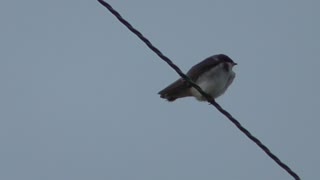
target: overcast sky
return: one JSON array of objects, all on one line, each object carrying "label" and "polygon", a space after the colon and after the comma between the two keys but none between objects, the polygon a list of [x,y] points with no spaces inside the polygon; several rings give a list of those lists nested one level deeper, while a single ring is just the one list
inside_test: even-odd
[{"label": "overcast sky", "polygon": [[[208,180],[216,179],[221,180],[241,179],[264,180],[276,179],[287,180],[293,179],[213,107],[189,97],[170,103],[158,97],[157,92],[179,77],[176,73],[121,24],[102,6],[95,0],[56,0],[52,1],[30,0],[26,1],[0,1],[0,21],[1,25],[0,42],[0,179],[5,180]],[[319,114],[320,110],[320,82],[318,73],[320,45],[320,0],[271,0],[267,1],[211,0],[187,1],[163,0],[159,1],[141,0],[109,0],[113,6],[185,72],[193,65],[213,54],[225,53],[239,64],[235,69],[237,77],[226,93],[217,101],[304,179],[318,179],[320,168]]]}]

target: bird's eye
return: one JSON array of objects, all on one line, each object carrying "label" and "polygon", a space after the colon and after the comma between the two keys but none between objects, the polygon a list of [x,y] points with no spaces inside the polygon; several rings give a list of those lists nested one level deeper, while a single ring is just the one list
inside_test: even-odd
[{"label": "bird's eye", "polygon": [[230,69],[228,63],[223,63],[223,67],[225,71],[229,71]]}]

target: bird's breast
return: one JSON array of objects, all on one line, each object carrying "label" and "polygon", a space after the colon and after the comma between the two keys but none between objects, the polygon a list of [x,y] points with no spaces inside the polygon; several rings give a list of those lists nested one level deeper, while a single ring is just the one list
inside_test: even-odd
[{"label": "bird's breast", "polygon": [[[235,76],[235,74],[232,70],[226,71],[223,67],[223,65],[212,68],[208,71],[204,73],[196,80],[196,84],[200,86],[202,90],[209,94],[214,98],[216,98],[223,94],[232,82]],[[196,89],[192,88],[191,90],[191,94],[197,99],[201,101],[205,100],[205,99]]]}]

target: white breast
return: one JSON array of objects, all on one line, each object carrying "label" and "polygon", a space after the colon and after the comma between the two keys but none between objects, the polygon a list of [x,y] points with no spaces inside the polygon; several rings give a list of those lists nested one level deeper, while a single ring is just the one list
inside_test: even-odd
[{"label": "white breast", "polygon": [[[232,82],[235,76],[235,74],[232,70],[232,65],[230,65],[231,67],[230,68],[231,70],[227,72],[223,67],[223,64],[220,64],[206,72],[197,79],[196,84],[200,86],[202,90],[209,94],[214,98],[216,98],[223,94]],[[205,99],[196,89],[192,88],[191,93],[196,99],[200,101],[204,101]]]}]

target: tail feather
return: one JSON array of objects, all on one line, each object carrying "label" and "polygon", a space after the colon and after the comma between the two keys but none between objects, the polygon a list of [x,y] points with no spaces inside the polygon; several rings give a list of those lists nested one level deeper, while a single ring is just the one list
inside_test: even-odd
[{"label": "tail feather", "polygon": [[159,92],[158,94],[160,94],[160,97],[166,99],[171,102],[179,98],[190,96],[191,96],[189,89],[190,87],[187,82],[182,79],[178,79],[178,80],[174,82]]}]

